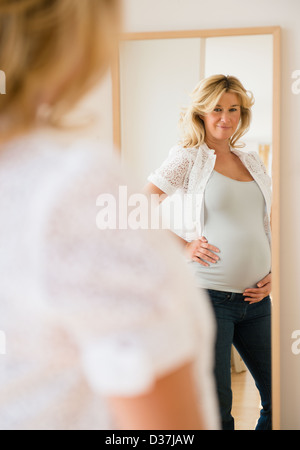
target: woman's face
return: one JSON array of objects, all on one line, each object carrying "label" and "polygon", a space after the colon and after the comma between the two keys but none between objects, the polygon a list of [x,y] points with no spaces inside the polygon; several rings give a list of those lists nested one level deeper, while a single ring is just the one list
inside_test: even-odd
[{"label": "woman's face", "polygon": [[215,108],[213,112],[201,117],[204,122],[205,126],[206,135],[209,140],[215,140],[220,141],[229,140],[236,130],[239,124],[241,115],[241,107],[239,97],[233,93],[228,92],[223,94]]}]

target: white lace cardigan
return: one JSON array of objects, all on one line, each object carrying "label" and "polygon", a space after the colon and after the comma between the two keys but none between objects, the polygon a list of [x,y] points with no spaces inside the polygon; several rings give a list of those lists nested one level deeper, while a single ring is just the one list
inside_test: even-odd
[{"label": "white lace cardigan", "polygon": [[109,193],[117,200],[120,185],[128,185],[117,160],[106,145],[86,136],[66,136],[47,129],[36,131],[16,139],[0,148],[0,209],[2,213],[0,224],[0,331],[6,335],[6,350],[4,355],[0,345],[0,430],[74,430],[115,429],[116,425],[106,405],[106,396],[136,396],[148,392],[158,378],[190,361],[195,361],[195,373],[199,391],[199,403],[205,412],[206,426],[210,429],[219,428],[219,422],[213,375],[213,353],[215,325],[208,299],[195,288],[190,274],[181,259],[181,249],[175,248],[168,233],[148,230],[99,230],[96,225],[96,217],[99,210],[95,203],[100,193]]},{"label": "white lace cardigan", "polygon": [[[191,241],[201,237],[204,223],[204,194],[207,183],[215,166],[216,158],[215,151],[210,149],[205,143],[198,148],[190,148],[186,149],[179,145],[172,148],[167,159],[157,170],[148,177],[148,180],[155,185],[169,196],[174,196],[174,194],[180,194],[185,200],[183,203],[184,219],[184,223],[181,229],[173,230],[186,240]],[[272,196],[271,183],[271,179],[267,172],[265,167],[259,156],[256,152],[247,152],[231,148],[232,152],[237,155],[248,170],[260,188],[264,196],[266,205],[264,221],[266,233],[271,242],[271,230],[270,223]]]}]

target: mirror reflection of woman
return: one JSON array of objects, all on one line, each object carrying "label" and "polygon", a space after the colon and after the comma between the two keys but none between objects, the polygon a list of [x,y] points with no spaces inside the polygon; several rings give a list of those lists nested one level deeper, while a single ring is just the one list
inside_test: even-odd
[{"label": "mirror reflection of woman", "polygon": [[271,429],[271,304],[269,295],[271,291],[271,258],[270,227],[271,205],[271,180],[258,154],[241,150],[240,138],[249,130],[253,98],[236,77],[216,75],[202,81],[194,90],[191,104],[182,117],[183,140],[180,144],[172,149],[168,158],[156,172],[150,175],[147,190],[151,193],[172,195],[179,190],[192,196],[194,206],[185,208],[185,219],[194,224],[193,230],[180,230],[180,239],[183,243],[198,287],[207,290],[214,310],[218,329],[215,351],[215,374],[223,429],[234,429],[234,419],[231,414],[232,402],[231,377],[231,350],[233,344],[241,355],[253,377],[260,394],[262,408],[256,429]]}]

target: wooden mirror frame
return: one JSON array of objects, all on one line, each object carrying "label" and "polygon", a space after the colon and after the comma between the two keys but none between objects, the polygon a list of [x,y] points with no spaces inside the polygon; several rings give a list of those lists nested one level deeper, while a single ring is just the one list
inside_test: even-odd
[{"label": "wooden mirror frame", "polygon": [[[280,119],[281,65],[281,29],[278,25],[273,27],[238,28],[230,29],[216,29],[181,31],[153,32],[129,33],[124,33],[121,38],[122,41],[150,40],[196,38],[203,38],[233,36],[273,35],[273,119],[272,142],[272,169],[273,191],[272,222],[272,327],[272,385],[273,407],[273,430],[280,430]],[[117,149],[121,150],[121,127],[120,104],[120,76],[119,53],[115,58],[112,70],[113,112],[113,133],[114,143]]]}]

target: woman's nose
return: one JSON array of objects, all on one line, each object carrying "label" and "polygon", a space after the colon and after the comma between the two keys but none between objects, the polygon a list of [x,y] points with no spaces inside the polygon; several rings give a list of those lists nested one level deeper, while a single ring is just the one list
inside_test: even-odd
[{"label": "woman's nose", "polygon": [[221,121],[221,122],[225,124],[230,122],[230,119],[228,114],[227,113],[223,113],[220,119]]}]

